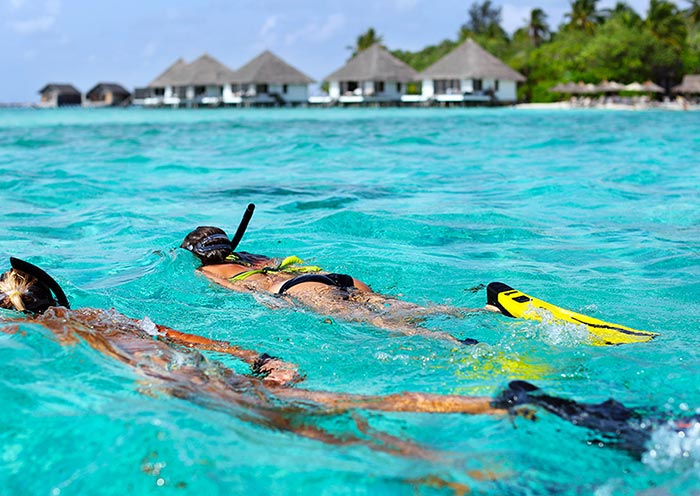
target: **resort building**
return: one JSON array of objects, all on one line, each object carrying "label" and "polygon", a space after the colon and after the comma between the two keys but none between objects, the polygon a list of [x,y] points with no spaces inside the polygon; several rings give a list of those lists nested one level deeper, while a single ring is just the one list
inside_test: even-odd
[{"label": "resort building", "polygon": [[40,106],[45,107],[55,107],[66,106],[81,105],[82,101],[82,94],[74,86],[69,84],[49,83],[38,92],[41,94]]},{"label": "resort building", "polygon": [[130,102],[131,93],[122,86],[115,83],[99,83],[86,93],[84,105],[87,106],[119,106],[128,105]]},{"label": "resort building", "polygon": [[[329,85],[329,95],[328,100],[344,104],[353,103],[381,103],[400,102],[402,97],[406,92],[408,83],[418,81],[417,72],[412,68],[392,55],[388,50],[379,44],[375,44],[356,55],[342,67],[325,78]],[[309,100],[315,103],[314,99]]]},{"label": "resort building", "polygon": [[295,104],[304,104],[308,102],[309,94],[309,85],[316,81],[269,51],[266,50],[237,70],[232,91],[234,97],[238,97],[246,104],[280,105]]},{"label": "resort building", "polygon": [[700,75],[685,75],[680,85],[675,86],[671,89],[674,93],[683,94],[700,94]]},{"label": "resort building", "polygon": [[177,72],[174,77],[173,86],[175,93],[181,104],[188,106],[217,106],[225,103],[226,96],[230,96],[233,82],[236,78],[236,74],[226,66],[208,54],[204,54]]},{"label": "resort building", "polygon": [[426,69],[419,75],[422,81],[422,98],[440,103],[496,102],[511,103],[517,101],[517,83],[525,81],[525,77],[489,53],[470,38],[441,59]]},{"label": "resort building", "polygon": [[[136,88],[134,92],[134,104],[148,106],[177,106],[180,102],[180,97],[176,90],[177,85],[184,81],[183,74],[187,64],[182,58],[177,60],[162,73],[158,76],[145,88]],[[184,91],[182,97],[184,100]]]},{"label": "resort building", "polygon": [[189,64],[180,58],[149,84],[147,88],[136,88],[134,103],[146,106],[219,106],[233,99],[231,90],[235,76],[235,72],[208,54],[204,54]]}]

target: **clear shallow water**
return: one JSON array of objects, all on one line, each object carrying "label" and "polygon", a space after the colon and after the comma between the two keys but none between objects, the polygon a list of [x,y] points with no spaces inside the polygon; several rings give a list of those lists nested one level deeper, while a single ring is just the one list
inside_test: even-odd
[{"label": "clear shallow water", "polygon": [[[695,113],[422,109],[256,110],[206,111],[0,111],[0,257],[19,256],[43,266],[65,286],[74,307],[113,307],[124,314],[268,352],[299,364],[311,389],[384,394],[407,390],[493,396],[512,378],[528,379],[552,393],[596,403],[611,396],[631,406],[653,406],[678,412],[700,408],[700,283],[700,121]],[[407,459],[356,447],[337,447],[248,424],[235,411],[140,393],[137,374],[84,344],[62,348],[45,328],[26,326],[24,335],[0,335],[1,454],[0,485],[6,494],[225,494],[258,491],[265,493],[415,493],[415,480],[430,476],[466,483],[476,492],[516,494],[578,493],[621,494],[657,487],[680,493],[700,486],[698,444],[657,433],[654,449],[639,462],[623,452],[587,443],[596,436],[542,412],[537,422],[454,415],[360,413],[374,428],[414,440],[445,454],[433,461]],[[461,350],[419,337],[394,336],[366,325],[332,321],[304,311],[266,309],[249,296],[230,293],[193,274],[196,263],[190,254],[176,248],[186,233],[199,224],[219,225],[233,232],[248,201],[259,206],[241,248],[278,256],[293,254],[333,271],[351,273],[378,290],[420,303],[437,302],[477,308],[485,303],[485,292],[468,289],[497,279],[551,302],[608,320],[662,333],[650,344],[595,348],[562,328],[482,314],[462,320],[433,318],[428,324],[485,344]],[[320,420],[338,434],[357,431],[351,416]],[[478,481],[469,471],[483,467],[495,471],[497,481]],[[222,356],[208,354],[239,370],[246,368]],[[421,485],[423,494],[450,492]]]}]

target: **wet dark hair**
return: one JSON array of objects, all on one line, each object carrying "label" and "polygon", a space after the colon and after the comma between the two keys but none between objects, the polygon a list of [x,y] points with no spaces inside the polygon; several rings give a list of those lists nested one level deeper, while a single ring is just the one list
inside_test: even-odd
[{"label": "wet dark hair", "polygon": [[190,251],[198,257],[204,265],[218,264],[225,263],[227,257],[233,253],[232,245],[226,233],[222,229],[211,226],[199,226],[185,237],[180,247]]},{"label": "wet dark hair", "polygon": [[0,307],[31,313],[41,313],[51,307],[60,305],[69,308],[69,304],[64,292],[53,278],[37,266],[16,258],[10,258],[12,269],[6,272],[0,276]]}]

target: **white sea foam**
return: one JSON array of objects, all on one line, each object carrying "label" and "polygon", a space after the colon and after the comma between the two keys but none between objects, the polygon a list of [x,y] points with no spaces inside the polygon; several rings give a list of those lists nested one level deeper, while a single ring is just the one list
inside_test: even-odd
[{"label": "white sea foam", "polygon": [[156,337],[164,334],[158,330],[156,325],[151,321],[149,317],[146,316],[141,320],[139,322],[141,329],[150,335]]},{"label": "white sea foam", "polygon": [[648,449],[643,456],[643,462],[658,472],[675,469],[700,468],[700,422],[694,422],[685,430],[679,431],[671,422],[654,431],[648,444]]},{"label": "white sea foam", "polygon": [[588,329],[585,325],[572,323],[555,318],[552,313],[545,309],[537,308],[531,306],[527,313],[535,314],[542,320],[538,327],[538,334],[546,343],[557,346],[576,346],[587,342],[589,337]]}]

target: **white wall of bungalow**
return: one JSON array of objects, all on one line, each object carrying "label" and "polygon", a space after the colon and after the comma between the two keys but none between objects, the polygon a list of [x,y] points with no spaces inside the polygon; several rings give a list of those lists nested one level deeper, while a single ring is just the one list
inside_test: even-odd
[{"label": "white wall of bungalow", "polygon": [[399,82],[389,81],[329,81],[329,96],[335,100],[342,100],[346,98],[360,97],[363,101],[365,98],[373,100],[396,101],[400,101],[401,96],[405,94],[407,85]]},{"label": "white wall of bungalow", "polygon": [[277,101],[274,95],[281,97],[284,102],[298,104],[308,102],[309,92],[309,88],[307,84],[292,84],[270,83],[265,84],[255,83],[249,83],[240,85],[236,84],[230,88],[230,94],[227,94],[225,87],[224,103],[234,103],[237,97],[240,101],[244,96],[247,101],[258,103],[275,103]]},{"label": "white wall of bungalow", "polygon": [[190,104],[214,105],[223,104],[239,104],[245,101],[252,103],[276,103],[277,99],[273,95],[277,94],[287,103],[299,104],[308,102],[309,88],[307,84],[234,84],[197,86],[166,86],[162,96],[149,97],[143,101],[145,105],[157,105],[176,106]]},{"label": "white wall of bungalow", "polygon": [[494,79],[473,79],[435,80],[427,79],[422,81],[422,96],[427,99],[450,100],[467,100],[471,97],[483,97],[487,99],[490,92],[493,91],[496,99],[503,102],[513,102],[517,100],[517,83],[514,81]]}]

